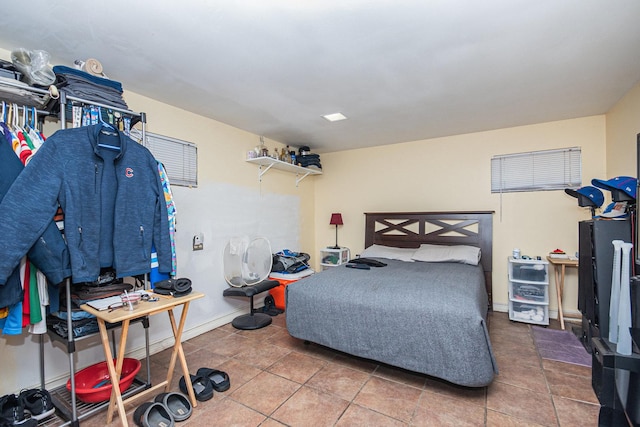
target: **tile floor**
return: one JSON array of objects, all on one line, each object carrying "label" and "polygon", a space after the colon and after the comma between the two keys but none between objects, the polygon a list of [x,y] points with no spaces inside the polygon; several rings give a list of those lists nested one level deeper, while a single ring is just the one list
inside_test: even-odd
[{"label": "tile floor", "polygon": [[[490,332],[500,373],[489,387],[477,389],[461,388],[433,378],[350,356],[312,344],[308,345],[287,335],[284,315],[274,317],[272,325],[256,331],[238,331],[228,324],[185,342],[184,349],[192,373],[204,366],[224,370],[230,375],[231,389],[223,393],[215,393],[213,399],[198,403],[191,418],[177,425],[186,426],[477,426],[597,426],[599,404],[591,388],[591,368],[540,359],[536,350],[529,325],[509,321],[506,313],[491,313]],[[169,361],[170,350],[152,355],[151,362],[156,381],[160,381]],[[83,427],[105,426],[105,412],[81,422]],[[134,426],[132,414],[139,401],[127,406],[129,425]],[[180,375],[176,369],[172,389],[177,391]],[[113,421],[112,426],[120,425],[120,421]]]}]

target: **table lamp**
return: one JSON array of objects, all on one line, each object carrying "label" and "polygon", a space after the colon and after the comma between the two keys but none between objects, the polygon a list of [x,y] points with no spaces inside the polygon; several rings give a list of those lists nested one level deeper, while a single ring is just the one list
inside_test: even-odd
[{"label": "table lamp", "polygon": [[336,229],[336,243],[333,249],[339,249],[338,242],[338,225],[343,225],[343,220],[341,214],[342,213],[332,213],[330,221],[330,225],[335,225]]}]

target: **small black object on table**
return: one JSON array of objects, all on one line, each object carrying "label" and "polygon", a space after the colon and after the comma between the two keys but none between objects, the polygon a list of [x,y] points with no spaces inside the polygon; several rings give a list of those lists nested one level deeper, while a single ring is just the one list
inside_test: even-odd
[{"label": "small black object on table", "polygon": [[252,330],[261,328],[267,326],[272,323],[272,318],[268,314],[255,312],[254,305],[254,296],[261,293],[276,287],[280,285],[278,281],[274,280],[265,280],[256,284],[239,287],[230,287],[224,290],[223,296],[241,296],[250,298],[250,312],[247,314],[241,315],[232,320],[232,324],[236,329],[247,330]]}]

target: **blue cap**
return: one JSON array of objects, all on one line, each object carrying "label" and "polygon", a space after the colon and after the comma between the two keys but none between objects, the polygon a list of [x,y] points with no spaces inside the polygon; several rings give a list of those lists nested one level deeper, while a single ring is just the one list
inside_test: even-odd
[{"label": "blue cap", "polygon": [[608,205],[604,210],[600,216],[606,218],[624,218],[628,216],[627,209],[627,201],[623,202],[613,202]]},{"label": "blue cap", "polygon": [[601,190],[592,186],[585,186],[575,190],[566,187],[565,192],[574,197],[578,198],[579,205],[585,207],[600,207],[604,202],[604,196]]},{"label": "blue cap", "polygon": [[619,176],[608,180],[603,180],[593,179],[592,184],[596,186],[604,189],[609,191],[618,190],[622,191],[634,199],[636,198],[636,194],[638,182],[636,178],[625,176]]}]

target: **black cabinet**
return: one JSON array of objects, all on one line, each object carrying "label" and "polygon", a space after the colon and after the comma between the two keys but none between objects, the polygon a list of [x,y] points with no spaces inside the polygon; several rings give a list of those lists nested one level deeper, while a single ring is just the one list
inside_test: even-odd
[{"label": "black cabinet", "polygon": [[581,338],[587,349],[591,350],[591,338],[603,336],[608,339],[609,319],[609,312],[613,263],[613,240],[622,240],[626,242],[631,242],[631,223],[629,219],[621,220],[612,220],[597,219],[579,222],[579,284],[578,307],[583,315]]},{"label": "black cabinet", "polygon": [[635,427],[640,425],[640,354],[634,352],[630,355],[621,355],[615,352],[615,344],[611,344],[606,338],[593,338],[592,343],[592,386],[601,405],[599,420],[599,426],[603,427],[608,426],[614,427],[630,425]]}]

